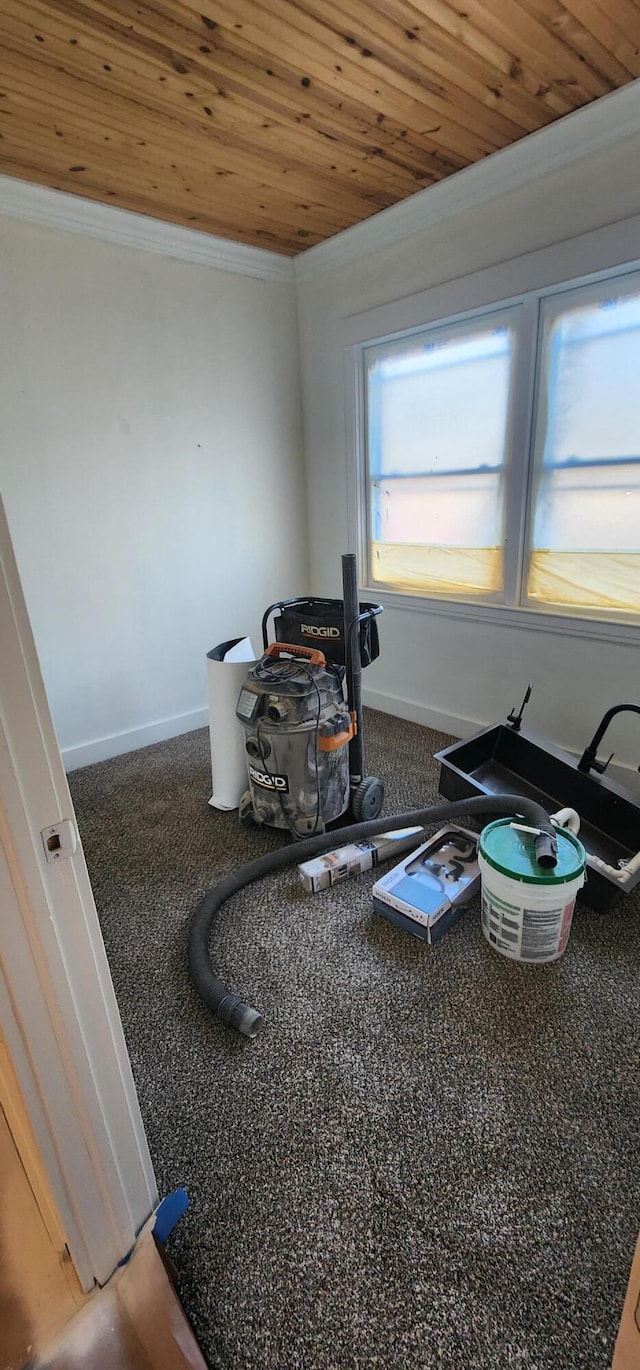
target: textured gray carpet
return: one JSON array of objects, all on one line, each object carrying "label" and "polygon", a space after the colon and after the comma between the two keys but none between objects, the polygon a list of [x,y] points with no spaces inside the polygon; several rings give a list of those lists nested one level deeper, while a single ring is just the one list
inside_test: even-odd
[{"label": "textured gray carpet", "polygon": [[[638,1127],[640,1096],[638,1037],[640,900],[632,899],[607,916],[580,909],[563,961],[547,968],[519,967],[494,954],[481,937],[477,905],[434,951],[372,914],[367,876],[312,899],[289,873],[248,889],[228,906],[214,943],[218,965],[233,986],[266,1014],[267,1031],[253,1044],[229,1034],[212,1020],[191,989],[186,972],[186,931],[190,911],[217,876],[279,841],[272,833],[239,831],[234,817],[209,810],[208,733],[202,731],[73,774],[71,783],[160,1190],[186,1185],[193,1204],[171,1241],[186,1307],[210,1365],[228,1370],[365,1370],[443,1367],[447,1370],[604,1370],[610,1359],[640,1217]],[[436,798],[437,773],[430,756],[446,739],[419,727],[368,712],[368,769],[386,776],[389,814]]]}]

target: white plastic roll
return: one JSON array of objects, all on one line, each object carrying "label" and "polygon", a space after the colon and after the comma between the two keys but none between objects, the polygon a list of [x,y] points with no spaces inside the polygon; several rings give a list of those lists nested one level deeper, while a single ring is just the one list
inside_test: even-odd
[{"label": "white plastic roll", "polygon": [[225,811],[237,808],[243,793],[248,787],[244,734],[242,727],[236,716],[236,704],[249,667],[256,659],[250,638],[235,638],[220,644],[207,653],[207,676],[212,779],[212,796],[209,802],[212,807]]}]

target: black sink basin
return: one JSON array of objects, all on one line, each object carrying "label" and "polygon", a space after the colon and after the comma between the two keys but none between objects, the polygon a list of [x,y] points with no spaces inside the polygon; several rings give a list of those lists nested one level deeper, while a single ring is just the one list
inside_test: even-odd
[{"label": "black sink basin", "polygon": [[598,860],[615,869],[627,863],[640,849],[640,806],[633,797],[610,780],[577,771],[577,761],[551,744],[523,731],[517,732],[505,723],[482,730],[471,738],[458,742],[436,754],[440,767],[439,790],[446,797],[454,800],[476,795],[514,793],[537,800],[551,814],[564,807],[574,808],[581,817],[580,837],[589,857],[588,879],[579,898],[594,909],[606,910],[640,881],[640,869],[622,885],[614,877],[597,868]]}]

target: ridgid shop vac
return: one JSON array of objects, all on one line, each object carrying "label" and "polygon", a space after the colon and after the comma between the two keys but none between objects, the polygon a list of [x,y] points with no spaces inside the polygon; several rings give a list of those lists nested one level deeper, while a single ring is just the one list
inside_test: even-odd
[{"label": "ridgid shop vac", "polygon": [[[385,788],[378,777],[364,775],[364,760],[361,682],[362,669],[379,655],[379,642],[375,619],[383,606],[359,603],[355,555],[349,553],[342,558],[343,601],[316,598],[292,599],[269,605],[262,622],[264,655],[250,670],[240,693],[236,713],[244,730],[249,786],[241,801],[239,811],[240,822],[253,821],[286,830],[296,839],[320,834],[350,810],[355,821],[373,820],[381,813]],[[273,614],[276,640],[268,646],[268,624]]]}]

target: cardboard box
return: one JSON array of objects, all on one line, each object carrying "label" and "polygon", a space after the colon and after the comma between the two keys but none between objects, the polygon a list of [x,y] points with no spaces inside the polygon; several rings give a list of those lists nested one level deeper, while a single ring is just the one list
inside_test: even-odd
[{"label": "cardboard box", "polygon": [[480,873],[477,858],[478,834],[451,824],[410,854],[373,886],[373,906],[375,910],[404,930],[432,945],[436,944],[444,934],[460,917],[464,908],[480,887]]}]

